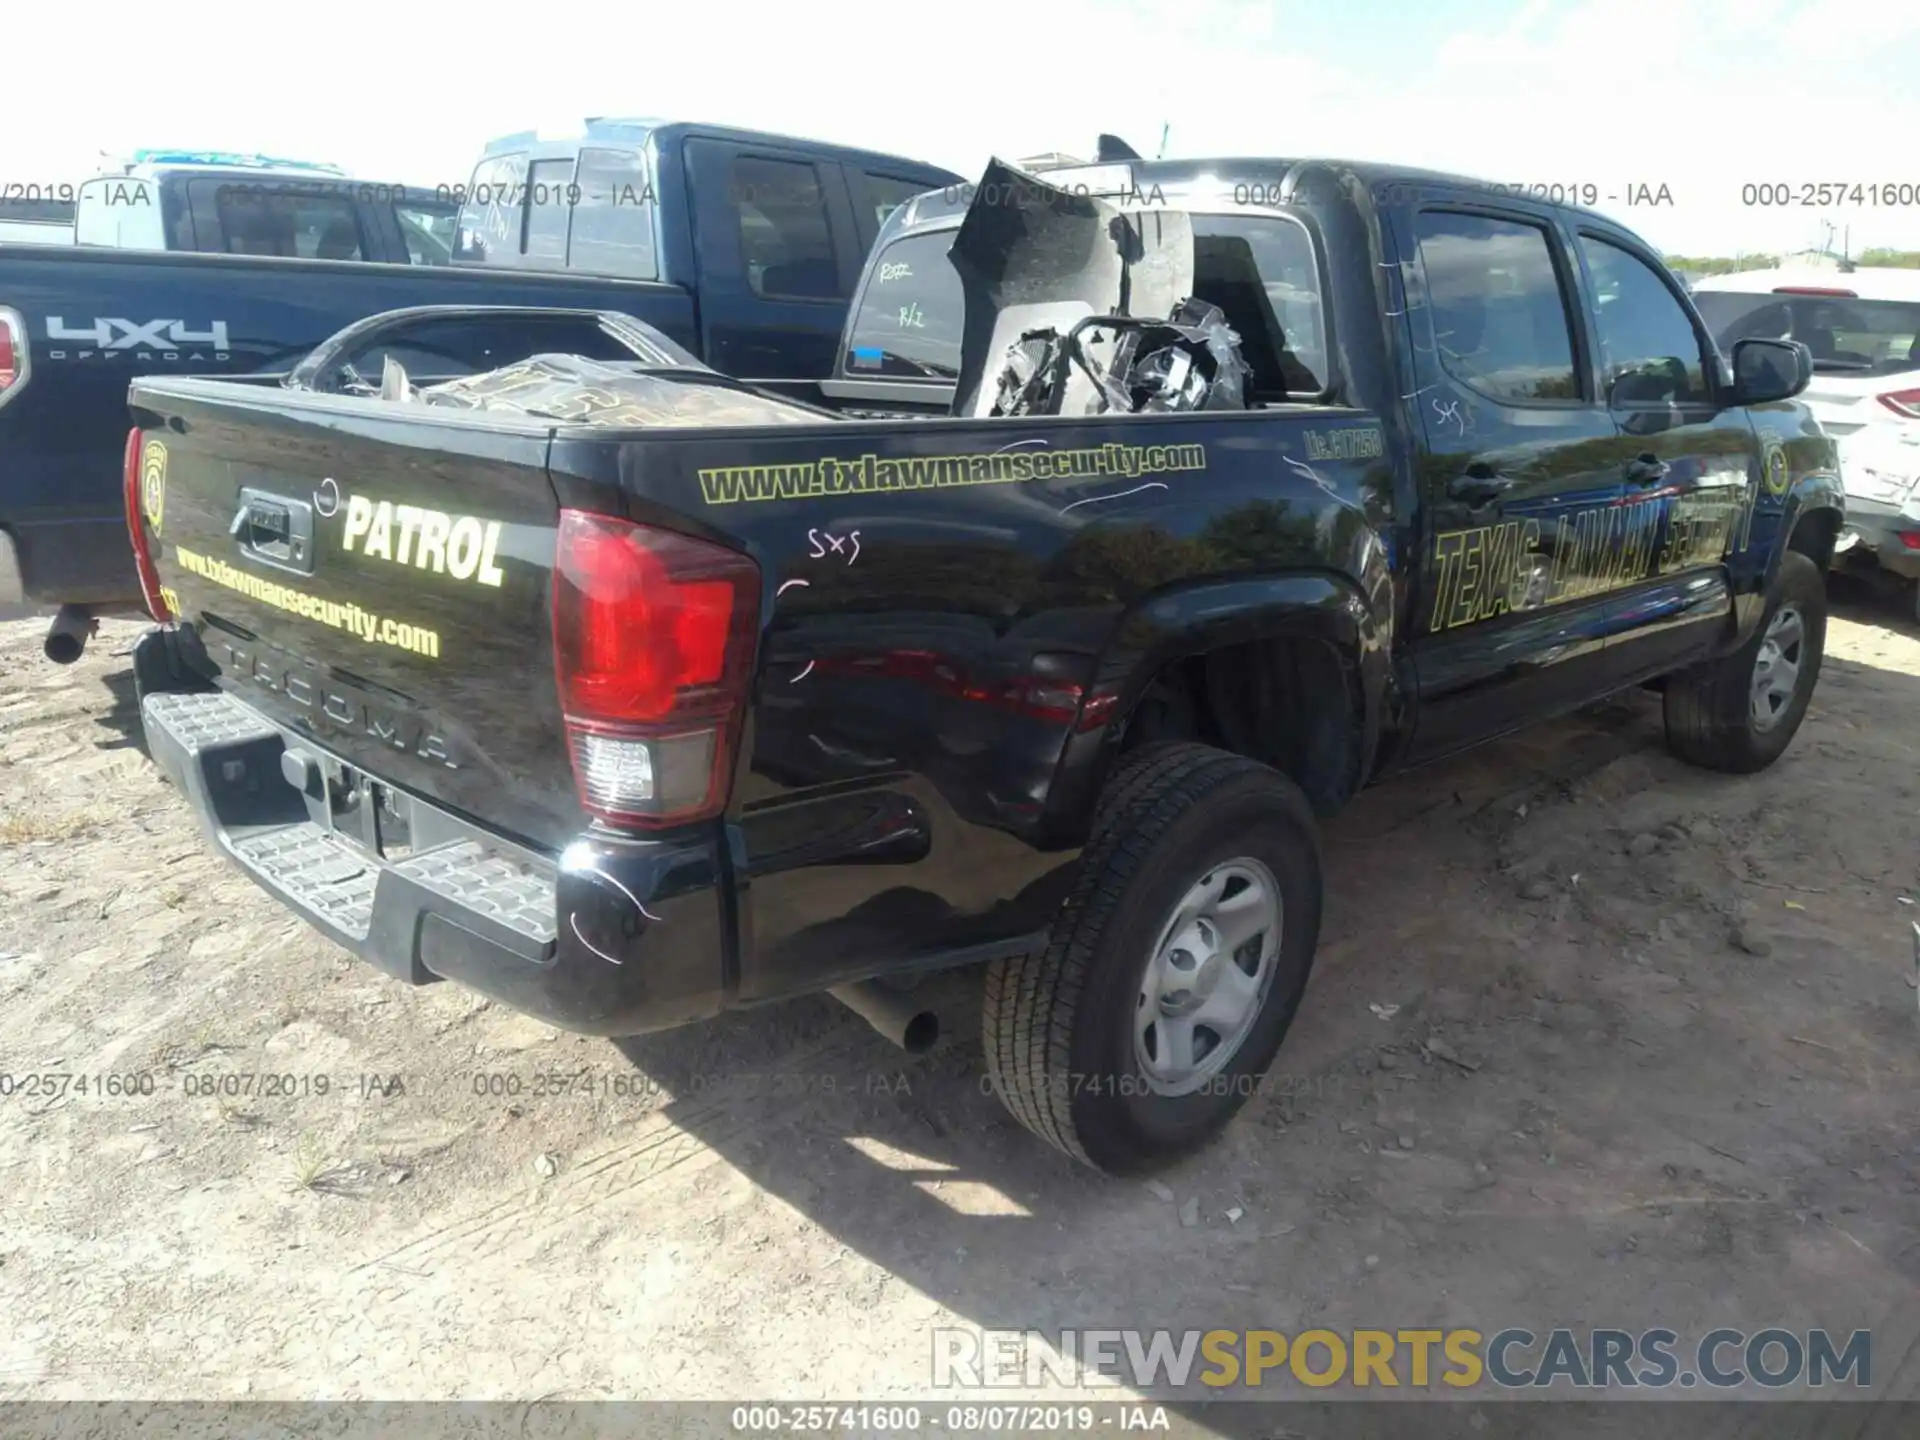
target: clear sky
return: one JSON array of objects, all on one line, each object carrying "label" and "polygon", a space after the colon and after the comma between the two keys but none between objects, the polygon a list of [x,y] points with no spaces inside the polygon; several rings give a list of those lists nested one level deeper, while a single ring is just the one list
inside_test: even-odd
[{"label": "clear sky", "polygon": [[[1336,0],[1314,5],[1233,0],[979,0],[974,3],[621,3],[318,5],[9,0],[4,26],[9,105],[0,129],[0,187],[85,178],[101,157],[144,147],[244,150],[338,163],[364,178],[430,184],[463,182],[486,138],[535,126],[567,128],[589,114],[674,116],[802,134],[930,159],[972,176],[991,154],[1090,153],[1095,134],[1109,129],[1150,155],[1168,125],[1168,155],[1307,154],[1394,161],[1462,171],[1496,181],[1594,186],[1605,209],[1666,250],[1706,254],[1798,248],[1847,229],[1852,246],[1920,247],[1920,4],[1907,0]],[[1906,187],[1905,204],[1799,204],[1801,187],[1821,182]],[[1743,184],[1783,185],[1793,205],[1743,204]],[[1629,206],[1628,195],[1665,186],[1672,203]]]}]

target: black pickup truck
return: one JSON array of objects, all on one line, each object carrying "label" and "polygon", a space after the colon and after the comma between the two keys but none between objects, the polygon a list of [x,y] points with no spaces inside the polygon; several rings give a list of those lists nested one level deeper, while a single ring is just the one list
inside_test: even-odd
[{"label": "black pickup truck", "polygon": [[[700,124],[595,120],[568,137],[508,136],[488,147],[467,184],[416,191],[230,169],[88,182],[81,212],[169,238],[170,250],[0,244],[0,601],[110,609],[139,602],[117,491],[128,382],[145,374],[282,377],[316,346],[347,325],[395,308],[426,305],[564,307],[633,314],[727,373],[771,381],[816,382],[830,372],[859,267],[888,211],[913,193],[960,177],[922,162],[838,145]],[[458,206],[463,242],[449,264],[407,263],[429,209]],[[215,243],[234,253],[189,253]]]},{"label": "black pickup truck", "polygon": [[146,379],[134,385],[127,495],[146,592],[161,617],[134,654],[146,739],[216,842],[278,901],[403,981],[458,980],[564,1028],[612,1036],[674,1026],[740,1006],[830,989],[910,1048],[938,1032],[913,982],[950,966],[985,967],[984,1046],[992,1082],[1024,1124],[1071,1155],[1116,1174],[1159,1166],[1224,1126],[1270,1064],[1303,996],[1321,919],[1317,824],[1375,778],[1635,685],[1661,687],[1671,748],[1697,765],[1749,773],[1779,757],[1803,718],[1822,661],[1825,565],[1843,514],[1833,445],[1794,398],[1811,375],[1804,346],[1751,340],[1719,354],[1681,288],[1639,239],[1603,217],[1445,176],[1318,160],[1133,163],[1118,194],[996,169],[917,265],[952,265],[962,312],[950,352],[901,355],[952,369],[952,416],[848,419],[747,388],[692,363],[612,365],[554,356],[416,392],[397,374],[382,397],[262,391],[219,381]]}]

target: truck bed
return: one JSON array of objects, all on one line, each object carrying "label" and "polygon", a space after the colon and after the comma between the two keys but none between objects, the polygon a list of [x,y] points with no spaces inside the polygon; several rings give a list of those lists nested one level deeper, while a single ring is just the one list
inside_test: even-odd
[{"label": "truck bed", "polygon": [[[1060,901],[1108,748],[1105,722],[1204,620],[1208,608],[1306,604],[1341,634],[1375,624],[1364,599],[1385,573],[1367,518],[1386,486],[1379,422],[1358,411],[1320,407],[1082,419],[836,421],[800,415],[767,425],[628,428],[178,380],[136,384],[135,415],[164,452],[164,499],[148,540],[181,623],[175,640],[220,722],[271,796],[286,848],[315,850],[365,907],[364,931],[344,940],[414,981],[455,970],[484,990],[541,988],[540,1014],[580,1029],[643,1028],[901,968],[936,967],[1028,947]],[[687,825],[636,832],[595,820],[576,792],[556,671],[556,549],[569,515],[611,518],[703,544],[751,566],[753,616],[719,811]],[[460,903],[424,897],[410,877],[420,848],[389,856],[332,812],[332,782],[293,786],[277,770],[283,751],[369,781],[465,866],[523,866],[549,919],[536,955],[448,961],[423,914],[476,930]],[[265,885],[286,897],[290,883],[258,858],[255,805],[221,809],[217,748],[189,753],[195,728],[153,695],[147,722],[179,738],[172,766],[205,787],[224,844]],[[272,563],[234,519],[249,494],[311,512],[308,569]],[[588,935],[571,929],[571,889],[604,873],[640,908]],[[454,533],[485,537],[493,568],[441,569]],[[436,554],[407,550],[437,531]]]}]

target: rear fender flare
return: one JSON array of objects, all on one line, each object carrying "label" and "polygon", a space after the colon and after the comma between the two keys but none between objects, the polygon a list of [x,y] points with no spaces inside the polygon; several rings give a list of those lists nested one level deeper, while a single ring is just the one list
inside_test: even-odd
[{"label": "rear fender flare", "polygon": [[1328,570],[1210,581],[1152,595],[1129,610],[1117,624],[1088,691],[1081,726],[1065,748],[1048,807],[1051,829],[1076,844],[1091,825],[1093,806],[1117,757],[1127,723],[1155,680],[1169,665],[1225,647],[1271,639],[1294,638],[1323,642],[1347,663],[1352,707],[1360,723],[1358,784],[1371,772],[1380,739],[1390,683],[1388,625],[1377,617],[1354,582]]}]

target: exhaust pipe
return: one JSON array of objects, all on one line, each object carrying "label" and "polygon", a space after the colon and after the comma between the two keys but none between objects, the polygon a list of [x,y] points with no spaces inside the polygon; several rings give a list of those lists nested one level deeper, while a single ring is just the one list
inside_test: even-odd
[{"label": "exhaust pipe", "polygon": [[937,1014],[916,1004],[912,997],[897,989],[869,980],[832,988],[828,993],[864,1019],[882,1036],[909,1053],[922,1054],[931,1049],[939,1037],[940,1026]]},{"label": "exhaust pipe", "polygon": [[44,641],[44,652],[50,661],[68,666],[80,659],[88,641],[97,628],[98,621],[91,607],[67,603],[61,607],[54,618]]}]

